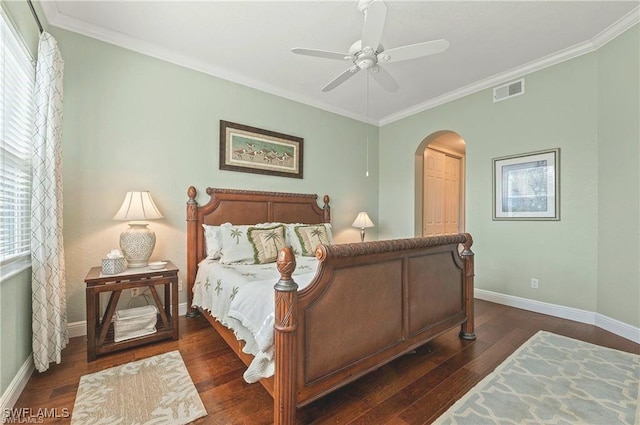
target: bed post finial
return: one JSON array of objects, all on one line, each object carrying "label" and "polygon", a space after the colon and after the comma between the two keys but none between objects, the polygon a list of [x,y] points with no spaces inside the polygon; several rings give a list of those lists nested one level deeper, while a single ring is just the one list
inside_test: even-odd
[{"label": "bed post finial", "polygon": [[[291,283],[295,284],[291,277],[296,267],[295,255],[290,247],[284,247],[280,252],[277,259],[277,268],[281,275],[281,278],[277,285],[281,284],[286,285]],[[292,290],[286,287],[282,290]]]},{"label": "bed post finial", "polygon": [[275,336],[274,340],[275,362],[274,385],[274,425],[294,425],[296,421],[296,393],[295,388],[297,380],[295,376],[297,364],[297,346],[296,342],[297,318],[297,285],[291,276],[295,269],[296,265],[295,257],[290,247],[285,247],[280,251],[277,261],[277,267],[281,277],[275,286]]},{"label": "bed post finial", "polygon": [[323,210],[324,215],[323,218],[325,223],[330,223],[330,208],[329,204],[330,200],[329,196],[325,194],[323,199],[324,203]]},{"label": "bed post finial", "polygon": [[474,295],[474,254],[471,248],[473,240],[470,234],[465,233],[465,241],[463,244],[464,249],[460,255],[462,256],[464,264],[464,282],[463,286],[464,298],[464,311],[467,318],[466,322],[462,324],[460,334],[461,338],[469,340],[475,340],[476,336],[474,332],[474,303],[473,299]]},{"label": "bed post finial", "polygon": [[188,198],[187,205],[187,264],[187,309],[186,317],[191,318],[199,316],[199,312],[192,307],[193,293],[193,286],[195,282],[197,263],[196,255],[197,249],[197,234],[198,230],[197,223],[197,217],[198,205],[195,199],[197,194],[195,186],[190,186],[187,191]]}]

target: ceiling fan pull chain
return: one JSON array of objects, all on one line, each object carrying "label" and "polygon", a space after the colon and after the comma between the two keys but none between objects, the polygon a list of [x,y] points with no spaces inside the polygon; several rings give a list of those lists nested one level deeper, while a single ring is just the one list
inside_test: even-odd
[{"label": "ceiling fan pull chain", "polygon": [[366,114],[367,118],[366,127],[366,165],[366,172],[365,176],[368,177],[369,175],[369,86],[370,70],[367,70],[366,87]]}]

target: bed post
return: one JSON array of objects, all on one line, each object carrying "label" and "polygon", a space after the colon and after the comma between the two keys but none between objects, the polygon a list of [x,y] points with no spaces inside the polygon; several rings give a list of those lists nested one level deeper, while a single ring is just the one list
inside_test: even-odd
[{"label": "bed post", "polygon": [[277,267],[281,277],[275,286],[275,339],[274,343],[275,355],[274,390],[274,425],[294,425],[296,421],[296,394],[295,390],[297,361],[296,357],[297,303],[297,285],[291,276],[296,266],[295,257],[290,247],[285,247],[280,251],[277,261]]},{"label": "bed post", "polygon": [[464,302],[464,311],[467,318],[466,322],[462,324],[460,334],[461,338],[469,340],[475,340],[476,336],[474,332],[474,254],[471,249],[473,242],[473,240],[470,234],[465,234],[466,239],[463,245],[464,248],[461,254],[464,262],[464,280],[463,284]]},{"label": "bed post", "polygon": [[331,222],[330,217],[330,208],[329,203],[330,199],[328,195],[324,195],[323,202],[324,200],[323,213],[323,217],[324,223],[329,223]]},{"label": "bed post", "polygon": [[187,202],[187,285],[187,310],[186,317],[191,318],[199,316],[198,310],[192,307],[193,293],[193,286],[195,282],[197,262],[196,256],[197,250],[197,213],[198,205],[196,199],[197,192],[194,186],[189,186],[187,193],[189,199]]}]

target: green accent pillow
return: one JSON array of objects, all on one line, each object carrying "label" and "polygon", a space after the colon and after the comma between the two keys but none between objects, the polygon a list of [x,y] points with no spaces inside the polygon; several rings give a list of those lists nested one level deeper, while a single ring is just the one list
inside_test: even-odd
[{"label": "green accent pillow", "polygon": [[253,248],[254,256],[254,260],[256,264],[262,264],[275,262],[281,249],[285,247],[285,228],[283,224],[268,228],[262,228],[250,227],[247,231],[247,236]]},{"label": "green accent pillow", "polygon": [[315,256],[315,248],[321,244],[329,244],[330,240],[326,228],[324,224],[317,225],[311,225],[295,226],[295,232],[300,242],[303,257],[304,256]]}]

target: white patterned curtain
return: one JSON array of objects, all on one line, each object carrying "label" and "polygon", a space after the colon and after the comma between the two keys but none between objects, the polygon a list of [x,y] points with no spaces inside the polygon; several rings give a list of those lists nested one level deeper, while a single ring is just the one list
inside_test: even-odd
[{"label": "white patterned curtain", "polygon": [[62,350],[68,343],[63,235],[62,160],[61,138],[62,124],[63,74],[63,62],[55,38],[44,31],[40,36],[36,69],[35,102],[35,125],[32,155],[33,183],[31,204],[32,214],[31,218],[32,296],[33,357],[36,369],[41,372],[48,370],[50,362],[60,363]]}]

